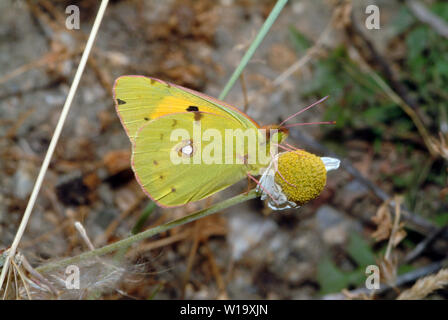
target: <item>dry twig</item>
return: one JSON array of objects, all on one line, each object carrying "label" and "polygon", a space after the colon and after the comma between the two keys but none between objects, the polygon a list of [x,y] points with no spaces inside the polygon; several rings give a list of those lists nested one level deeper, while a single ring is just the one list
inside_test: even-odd
[{"label": "dry twig", "polygon": [[[427,275],[434,273],[448,265],[448,259],[443,261],[433,263],[413,271],[404,274],[397,277],[397,279],[395,283],[395,287],[399,287],[407,284]],[[359,288],[354,290],[348,291],[351,296],[355,297],[370,294],[372,290],[365,288]],[[347,295],[343,293],[333,294],[326,295],[322,298],[326,300],[341,299],[346,299]],[[379,290],[375,290],[376,295],[382,294],[392,289],[392,286],[382,284]]]},{"label": "dry twig", "polygon": [[[344,159],[334,153],[307,134],[298,130],[292,130],[290,133],[291,137],[300,141],[300,144],[308,147],[311,149],[323,154],[340,159],[342,159],[341,166],[344,169],[357,180],[373,192],[377,197],[383,201],[386,201],[392,198],[379,187],[360,173],[351,163],[348,159]],[[429,235],[438,230],[438,227],[429,221],[417,214],[410,211],[402,205],[401,209],[404,221],[407,223],[407,227],[425,235]],[[448,232],[446,232],[441,235],[444,239],[448,239]],[[390,206],[395,209],[395,201],[390,201]]]},{"label": "dry twig", "polygon": [[429,25],[432,29],[440,35],[448,39],[448,24],[442,19],[434,14],[430,11],[420,2],[416,0],[408,0],[407,3],[411,11],[418,19],[424,23]]}]

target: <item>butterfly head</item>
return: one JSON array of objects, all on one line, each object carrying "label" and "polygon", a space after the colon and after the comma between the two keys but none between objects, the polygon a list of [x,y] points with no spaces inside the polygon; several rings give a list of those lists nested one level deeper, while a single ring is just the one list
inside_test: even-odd
[{"label": "butterfly head", "polygon": [[289,129],[283,126],[275,125],[267,125],[262,127],[262,129],[264,129],[266,133],[266,141],[269,141],[277,143],[281,143],[286,139],[289,134]]}]

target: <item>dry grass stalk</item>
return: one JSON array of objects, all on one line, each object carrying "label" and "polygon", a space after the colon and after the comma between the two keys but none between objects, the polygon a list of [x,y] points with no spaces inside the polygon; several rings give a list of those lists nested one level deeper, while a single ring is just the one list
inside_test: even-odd
[{"label": "dry grass stalk", "polygon": [[432,146],[433,149],[442,157],[446,160],[448,161],[448,144],[445,137],[442,133],[443,132],[439,132],[439,134],[440,140],[435,139],[437,138],[431,137],[430,142]]},{"label": "dry grass stalk", "polygon": [[404,223],[400,223],[401,211],[401,204],[403,200],[404,199],[400,196],[396,196],[395,199],[395,218],[394,223],[389,240],[388,246],[386,251],[385,258],[387,260],[389,260],[391,255],[392,249],[396,247],[406,236],[406,232],[404,229]]},{"label": "dry grass stalk", "polygon": [[9,250],[9,254],[6,259],[0,275],[0,288],[2,288],[5,279],[8,273],[11,260],[14,259],[15,253],[24,233],[33,209],[36,200],[49,165],[64,125],[83,72],[101,22],[109,0],[103,0],[101,3],[85,48],[64,105],[59,119],[43,162],[34,186],[17,232],[15,236],[12,244]]},{"label": "dry grass stalk", "polygon": [[406,232],[404,229],[404,223],[400,222],[402,197],[396,195],[394,199],[395,212],[393,225],[390,211],[389,210],[389,206],[391,202],[391,199],[383,203],[378,210],[376,216],[371,219],[378,225],[377,229],[372,236],[375,237],[376,241],[384,240],[389,238],[388,245],[384,257],[378,261],[381,271],[381,277],[386,283],[392,287],[395,287],[397,278],[397,273],[398,261],[397,256],[392,252],[396,247],[406,236]]}]

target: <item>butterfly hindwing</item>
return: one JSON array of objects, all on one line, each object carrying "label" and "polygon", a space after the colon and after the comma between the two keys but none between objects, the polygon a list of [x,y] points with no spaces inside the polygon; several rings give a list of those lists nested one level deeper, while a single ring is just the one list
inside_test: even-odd
[{"label": "butterfly hindwing", "polygon": [[[209,143],[224,144],[224,129],[242,129],[239,121],[227,115],[219,115],[211,113],[185,112],[162,116],[150,121],[138,130],[134,140],[132,165],[138,181],[147,194],[160,205],[168,207],[181,205],[203,199],[243,179],[248,171],[248,167],[243,163],[236,163],[235,158],[244,156],[231,151],[230,156],[223,150],[221,154],[213,152],[206,152]],[[196,164],[198,153],[202,156],[212,155],[214,162],[209,164],[210,160],[202,158]],[[210,136],[207,142],[201,141],[207,130],[214,134],[213,140]],[[187,163],[177,163],[184,159]],[[199,138],[194,135],[199,133]]]}]

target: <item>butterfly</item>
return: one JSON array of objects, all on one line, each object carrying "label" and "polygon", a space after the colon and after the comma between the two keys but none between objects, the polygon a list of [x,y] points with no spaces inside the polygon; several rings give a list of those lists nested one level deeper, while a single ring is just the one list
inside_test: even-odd
[{"label": "butterfly", "polygon": [[[273,125],[262,127],[247,115],[233,106],[199,92],[157,79],[143,76],[121,76],[115,82],[113,91],[116,110],[123,126],[132,144],[132,156],[131,163],[136,179],[146,194],[161,207],[175,207],[204,199],[226,188],[247,177],[257,181],[253,176],[261,173],[269,164],[265,159],[277,152],[275,147],[287,137],[288,133],[286,126]],[[248,137],[244,135],[245,132],[255,132],[252,140],[247,143]],[[226,135],[228,132],[244,132],[243,135]],[[266,158],[260,162],[256,156],[260,154]],[[220,146],[226,150],[218,150]]]}]

